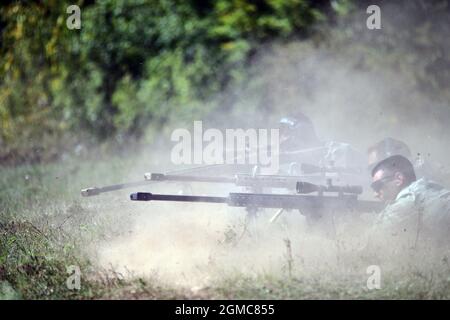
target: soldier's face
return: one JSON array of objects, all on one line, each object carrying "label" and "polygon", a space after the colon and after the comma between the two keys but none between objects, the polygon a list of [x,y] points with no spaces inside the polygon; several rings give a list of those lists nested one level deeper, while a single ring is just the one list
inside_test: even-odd
[{"label": "soldier's face", "polygon": [[402,177],[397,174],[390,174],[384,170],[380,169],[373,176],[372,189],[373,187],[376,197],[385,202],[390,202],[396,199],[397,195],[401,191],[402,181]]}]

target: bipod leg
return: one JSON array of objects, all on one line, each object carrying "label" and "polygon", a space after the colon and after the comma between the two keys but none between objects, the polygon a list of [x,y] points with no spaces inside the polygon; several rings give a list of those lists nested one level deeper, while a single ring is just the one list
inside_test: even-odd
[{"label": "bipod leg", "polygon": [[247,215],[246,213],[245,221],[244,226],[245,224],[244,232],[249,232],[247,233],[251,236],[257,236],[257,229],[256,231],[257,225],[256,223],[258,208],[254,207],[247,207],[246,209]]},{"label": "bipod leg", "polygon": [[256,220],[257,216],[258,208],[254,207],[246,207],[246,213],[247,211],[246,218],[246,224],[254,223]]},{"label": "bipod leg", "polygon": [[278,218],[285,210],[284,208],[280,208],[275,214],[269,221],[271,224],[275,222]]}]

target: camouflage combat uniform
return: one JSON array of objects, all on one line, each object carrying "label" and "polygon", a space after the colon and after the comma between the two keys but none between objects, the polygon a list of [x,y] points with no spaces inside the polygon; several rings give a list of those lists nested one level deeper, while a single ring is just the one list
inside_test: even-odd
[{"label": "camouflage combat uniform", "polygon": [[389,204],[380,214],[375,222],[369,244],[373,248],[378,245],[382,248],[384,254],[393,254],[397,256],[403,254],[421,249],[424,250],[448,250],[450,247],[450,191],[439,185],[422,177],[401,191],[393,202]]},{"label": "camouflage combat uniform", "polygon": [[422,177],[430,179],[446,187],[450,187],[450,173],[447,168],[442,165],[435,162],[426,161],[419,155],[413,162],[414,169],[417,177],[422,178]]},{"label": "camouflage combat uniform", "polygon": [[447,187],[450,187],[450,171],[443,165],[431,160],[419,153],[415,156],[413,156],[410,149],[406,143],[400,140],[389,137],[387,137],[371,146],[368,149],[369,172],[374,168],[376,164],[391,156],[397,155],[401,155],[408,159],[413,164],[416,177],[430,179],[438,183]]}]

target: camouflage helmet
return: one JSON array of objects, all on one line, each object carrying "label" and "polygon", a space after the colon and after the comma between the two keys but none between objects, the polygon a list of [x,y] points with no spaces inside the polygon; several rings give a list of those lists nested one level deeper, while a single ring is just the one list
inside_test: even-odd
[{"label": "camouflage helmet", "polygon": [[299,113],[294,116],[284,117],[281,118],[278,124],[280,132],[280,137],[285,137],[287,142],[290,144],[307,144],[311,142],[316,142],[318,139],[316,135],[314,126],[310,119],[302,113]]},{"label": "camouflage helmet", "polygon": [[386,159],[390,157],[395,155],[399,155],[404,157],[411,161],[412,155],[410,150],[408,146],[402,141],[389,137],[387,137],[368,148],[368,168],[370,172],[380,163]]}]

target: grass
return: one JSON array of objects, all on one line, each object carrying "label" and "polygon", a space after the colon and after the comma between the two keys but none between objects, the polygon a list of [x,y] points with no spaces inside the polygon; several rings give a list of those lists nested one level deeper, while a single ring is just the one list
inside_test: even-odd
[{"label": "grass", "polygon": [[[110,182],[129,166],[129,161],[117,159],[104,166],[96,166],[93,161],[85,165],[76,162],[42,165],[27,165],[14,168],[2,167],[0,174],[0,298],[47,299],[83,299],[110,298],[124,296],[133,297],[132,292],[145,292],[148,296],[177,297],[177,291],[155,286],[151,283],[135,280],[125,281],[122,276],[109,270],[96,270],[82,250],[87,243],[115,233],[110,220],[111,216],[98,214],[89,204],[85,205],[79,195],[80,188],[97,180]],[[66,269],[72,265],[78,266],[84,271],[80,290],[67,290],[66,281],[70,275]]]},{"label": "grass", "polygon": [[[114,198],[102,207],[89,199],[83,199],[78,195],[81,188],[89,185],[114,183],[122,180],[132,165],[136,172],[146,171],[146,161],[135,162],[133,158],[116,157],[104,162],[93,160],[82,162],[73,160],[43,165],[25,165],[12,168],[2,167],[0,173],[0,299],[222,299],[450,299],[450,278],[446,273],[440,275],[413,273],[400,277],[388,273],[383,275],[382,290],[368,290],[365,285],[367,278],[366,273],[322,273],[303,275],[297,261],[292,256],[290,247],[285,257],[290,271],[279,274],[263,272],[251,276],[239,271],[239,261],[235,261],[236,269],[213,281],[207,286],[196,288],[176,286],[155,276],[127,277],[112,268],[100,268],[91,261],[87,248],[95,248],[96,242],[114,239],[122,234],[124,228],[118,228],[117,220],[121,226],[131,223],[130,216],[111,209],[122,205],[128,200],[118,201]],[[69,290],[66,284],[70,275],[67,268],[74,265],[80,267],[82,273],[80,290]],[[233,238],[241,232],[226,227],[223,231],[225,245],[233,244]]]}]

